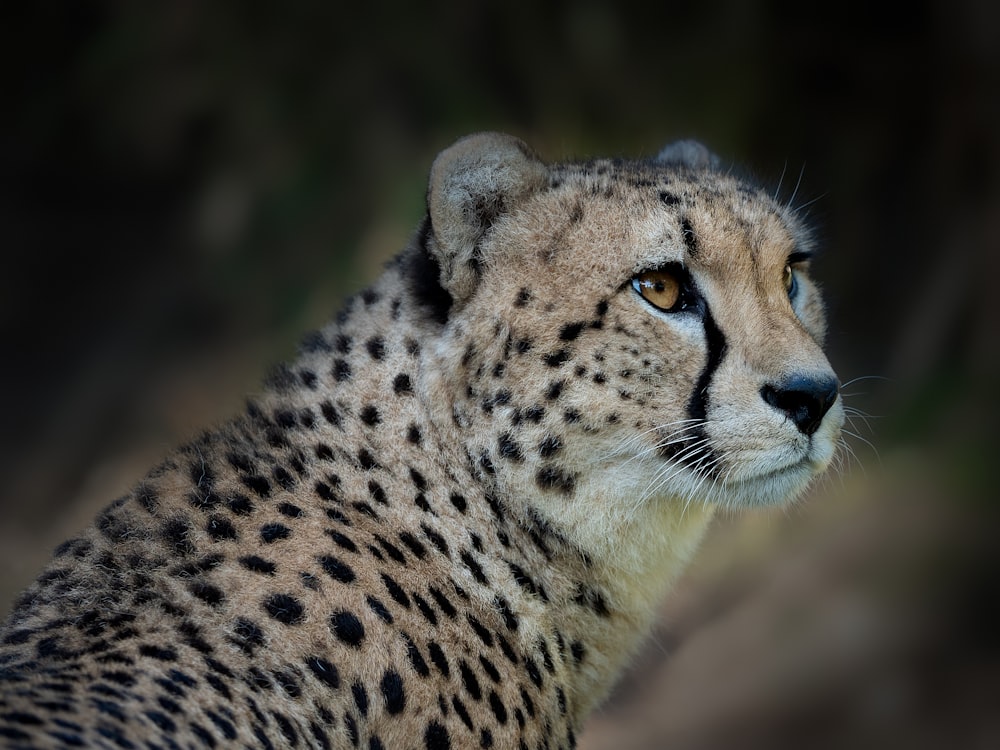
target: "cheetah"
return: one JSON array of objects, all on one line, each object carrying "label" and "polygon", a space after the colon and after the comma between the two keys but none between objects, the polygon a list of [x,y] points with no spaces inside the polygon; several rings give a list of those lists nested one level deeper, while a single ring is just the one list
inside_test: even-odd
[{"label": "cheetah", "polygon": [[716,510],[788,504],[832,461],[843,417],[838,381],[823,352],[824,311],[808,269],[815,244],[797,212],[724,170],[703,145],[683,141],[648,159],[546,164],[518,139],[478,133],[440,153],[430,171],[426,216],[406,248],[324,328],[305,337],[296,361],[276,369],[242,414],[175,451],[79,535],[56,548],[52,562],[19,599],[0,634],[0,736],[12,748],[453,748],[573,748],[586,715],[604,698],[652,626],[658,606],[698,544]]}]

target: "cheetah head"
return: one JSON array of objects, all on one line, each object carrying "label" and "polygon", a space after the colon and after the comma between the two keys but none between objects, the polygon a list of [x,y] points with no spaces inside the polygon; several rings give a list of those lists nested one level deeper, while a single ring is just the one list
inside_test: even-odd
[{"label": "cheetah head", "polygon": [[452,430],[478,476],[502,496],[560,527],[601,536],[611,525],[643,520],[659,508],[763,506],[790,502],[832,461],[843,417],[838,381],[821,348],[826,323],[818,290],[808,271],[814,244],[798,216],[767,193],[715,169],[717,160],[698,144],[682,143],[647,161],[608,160],[547,166],[516,138],[483,133],[460,141],[437,158],[431,173],[426,251],[436,260],[450,304],[427,393],[442,431]]}]

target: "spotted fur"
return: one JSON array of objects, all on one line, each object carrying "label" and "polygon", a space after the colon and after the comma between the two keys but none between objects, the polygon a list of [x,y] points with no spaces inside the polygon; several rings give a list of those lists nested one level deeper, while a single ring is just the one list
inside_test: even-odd
[{"label": "spotted fur", "polygon": [[[431,173],[427,217],[411,242],[374,285],[349,301],[334,323],[305,338],[298,360],[278,370],[241,416],[175,451],[77,538],[60,545],[47,569],[23,595],[0,633],[0,736],[12,747],[176,748],[180,747],[455,748],[571,748],[587,713],[603,698],[645,634],[669,583],[690,556],[716,507],[788,502],[830,461],[842,417],[835,382],[820,347],[824,324],[818,295],[805,267],[811,243],[796,214],[759,190],[716,170],[716,161],[698,144],[676,145],[654,160],[545,165],[515,138],[486,134],[460,141],[437,159]],[[666,268],[684,278],[691,305],[679,312],[658,311],[631,283],[641,272]]]}]

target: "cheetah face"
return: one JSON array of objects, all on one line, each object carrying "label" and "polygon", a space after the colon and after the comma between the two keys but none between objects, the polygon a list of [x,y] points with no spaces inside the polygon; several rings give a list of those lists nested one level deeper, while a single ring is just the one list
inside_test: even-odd
[{"label": "cheetah face", "polygon": [[542,514],[556,519],[583,495],[596,500],[609,512],[632,518],[645,507],[664,502],[699,502],[733,507],[778,504],[793,498],[831,462],[843,418],[838,381],[821,349],[825,325],[818,289],[808,274],[813,243],[795,215],[765,193],[711,169],[706,152],[691,146],[682,164],[664,159],[634,163],[607,161],[546,167],[514,139],[480,136],[457,144],[436,162],[430,192],[432,243],[453,304],[442,346],[442,368],[454,374],[436,395],[465,436],[465,452],[483,477],[502,486],[506,496],[541,498]]}]

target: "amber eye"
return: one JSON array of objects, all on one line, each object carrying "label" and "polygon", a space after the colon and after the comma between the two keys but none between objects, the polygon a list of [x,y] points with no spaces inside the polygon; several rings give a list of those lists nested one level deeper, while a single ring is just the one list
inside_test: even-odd
[{"label": "amber eye", "polygon": [[643,298],[656,307],[665,311],[672,311],[677,305],[681,297],[681,283],[677,276],[669,271],[661,270],[648,271],[638,275],[632,281],[633,287]]}]

